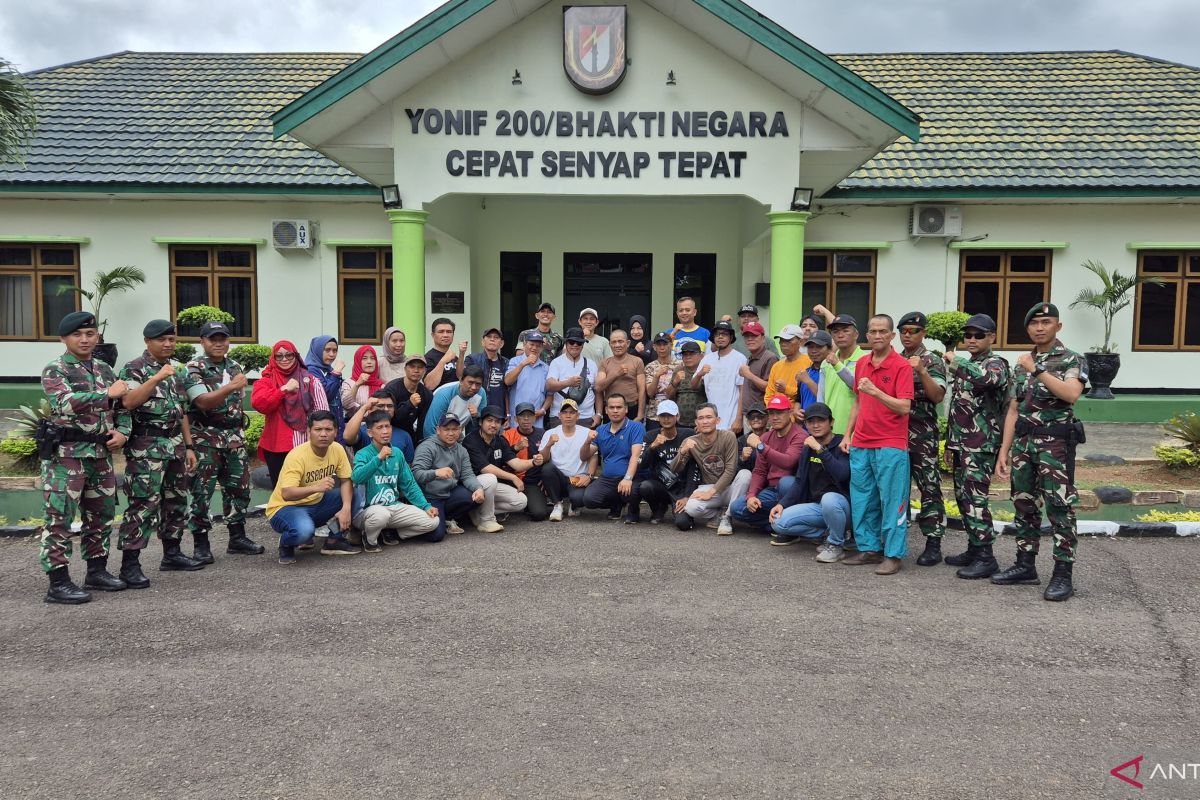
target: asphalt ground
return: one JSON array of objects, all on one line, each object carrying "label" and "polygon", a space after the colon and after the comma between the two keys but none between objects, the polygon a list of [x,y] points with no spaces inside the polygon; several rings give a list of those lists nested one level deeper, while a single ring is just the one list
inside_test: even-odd
[{"label": "asphalt ground", "polygon": [[[769,547],[765,538],[741,531],[732,537],[584,517],[557,524],[518,523],[491,537],[471,531],[438,545],[406,544],[379,554],[332,558],[310,553],[286,568],[272,556],[224,556],[200,573],[158,573],[156,543],[146,555],[151,589],[103,595],[78,608],[45,604],[34,540],[0,541],[0,799],[98,796],[161,798],[796,798],[1200,797],[1200,780],[1157,782],[1141,793],[1109,776],[1109,769],[1141,754],[1200,761],[1197,663],[1200,645],[1199,542],[1177,539],[1084,541],[1076,573],[1078,596],[1063,604],[1045,603],[1039,587],[999,587],[956,579],[949,567],[916,568],[917,534],[901,574],[880,578],[869,568],[816,564],[812,546]],[[260,518],[249,525],[251,536],[270,544],[273,538]],[[1006,566],[1014,544],[1008,538],[999,548]],[[961,549],[963,536],[952,533],[948,550]]]}]

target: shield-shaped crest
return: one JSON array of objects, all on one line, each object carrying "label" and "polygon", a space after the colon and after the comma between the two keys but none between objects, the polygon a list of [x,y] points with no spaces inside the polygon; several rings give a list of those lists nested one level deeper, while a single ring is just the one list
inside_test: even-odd
[{"label": "shield-shaped crest", "polygon": [[593,94],[604,94],[615,88],[625,76],[627,31],[625,6],[577,6],[564,8],[564,68],[569,79],[579,90]]}]

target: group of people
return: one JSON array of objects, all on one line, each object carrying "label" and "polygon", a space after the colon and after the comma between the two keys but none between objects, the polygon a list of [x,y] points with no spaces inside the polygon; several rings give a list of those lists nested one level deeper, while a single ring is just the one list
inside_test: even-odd
[{"label": "group of people", "polygon": [[[534,326],[519,334],[514,357],[504,357],[505,334],[497,327],[485,330],[475,353],[446,317],[433,320],[429,352],[407,355],[404,332],[389,327],[379,347],[358,347],[348,374],[334,336],[314,337],[304,358],[290,340],[277,341],[249,399],[265,419],[258,449],[273,488],[265,515],[279,538],[278,562],[294,564],[300,551],[318,548],[325,556],[377,553],[408,538],[433,543],[472,527],[483,533],[499,533],[510,515],[557,522],[595,508],[626,524],[672,524],[680,531],[706,525],[727,536],[739,525],[767,534],[775,547],[813,541],[819,564],[874,565],[881,576],[897,573],[906,554],[911,482],[921,497],[916,519],[927,541],[917,565],[951,564],[966,579],[990,578],[993,584],[1040,584],[1036,563],[1044,504],[1054,540],[1054,573],[1044,595],[1050,601],[1071,597],[1076,541],[1072,476],[1074,447],[1083,434],[1071,411],[1087,380],[1084,360],[1059,341],[1059,311],[1049,302],[1032,307],[1024,320],[1034,347],[1011,365],[994,351],[997,324],[985,314],[973,315],[966,324],[962,346],[938,355],[924,348],[925,314],[870,317],[861,349],[858,320],[822,307],[769,338],[752,304],[706,328],[697,325],[697,303],[686,296],[676,302],[676,325],[654,333],[643,316],[603,337],[596,309],[584,308],[577,325],[557,334],[553,304],[541,303]],[[139,556],[155,531],[163,543],[161,570],[195,571],[213,562],[211,503],[220,487],[230,554],[262,554],[265,549],[245,535],[251,461],[245,444],[244,369],[228,357],[229,331],[222,323],[206,323],[199,333],[203,352],[182,368],[172,361],[177,331],[169,320],[153,320],[143,329],[146,350],[117,373],[91,355],[99,336],[93,315],[74,311],[58,328],[67,352],[44,368],[42,380],[53,413],[45,429],[46,516],[40,560],[50,579],[47,602],[87,603],[91,592],[147,587]],[[949,393],[945,461],[953,467],[954,491],[970,541],[964,553],[942,556],[945,522],[939,468],[939,406]],[[987,496],[993,475],[1011,479],[1017,516],[1017,563],[1001,571]],[[108,546],[117,486],[111,454],[125,451],[127,508],[119,531],[119,575],[108,573]],[[82,589],[70,579],[71,524],[78,509],[87,574]],[[194,538],[191,556],[179,547],[186,528]]]}]

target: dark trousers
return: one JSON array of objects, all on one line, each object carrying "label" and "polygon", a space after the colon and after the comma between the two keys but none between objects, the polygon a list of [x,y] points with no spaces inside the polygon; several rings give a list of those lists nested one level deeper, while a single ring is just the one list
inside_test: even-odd
[{"label": "dark trousers", "polygon": [[632,515],[638,515],[640,502],[639,487],[637,483],[632,480],[632,491],[627,497],[620,494],[617,488],[623,477],[619,476],[605,477],[601,476],[593,480],[586,488],[584,503],[585,508],[605,508],[614,511],[619,511],[622,506],[628,504],[628,513]]},{"label": "dark trousers", "polygon": [[276,452],[263,450],[263,459],[268,471],[272,487],[276,487],[285,460],[288,453],[284,452]]},{"label": "dark trousers", "polygon": [[472,492],[460,484],[455,487],[447,498],[427,498],[431,504],[438,509],[438,527],[432,531],[417,538],[418,541],[439,542],[446,536],[446,527],[448,520],[456,519],[472,510],[476,504],[472,499]]},{"label": "dark trousers", "polygon": [[549,507],[546,496],[541,487],[534,483],[525,483],[524,495],[527,499],[527,504],[524,512],[531,521],[545,521],[549,515]]},{"label": "dark trousers", "polygon": [[675,502],[679,499],[670,492],[662,481],[654,477],[641,481],[638,491],[640,498],[648,504],[653,518],[660,518],[669,513],[673,515]]},{"label": "dark trousers", "polygon": [[551,461],[546,461],[542,467],[542,486],[549,504],[557,504],[568,499],[574,508],[584,508],[585,488],[572,486],[567,476],[561,473]]}]

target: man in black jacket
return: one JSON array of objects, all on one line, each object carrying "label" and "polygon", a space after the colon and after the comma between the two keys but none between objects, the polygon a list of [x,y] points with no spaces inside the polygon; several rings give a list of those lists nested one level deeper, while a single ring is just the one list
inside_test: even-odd
[{"label": "man in black jacket", "polygon": [[826,542],[820,547],[815,560],[821,563],[835,563],[844,557],[845,534],[850,513],[849,488],[850,472],[849,457],[838,448],[843,436],[832,433],[832,413],[826,404],[817,402],[805,409],[805,425],[810,433],[801,452],[794,484],[770,511],[769,520],[774,531],[771,544],[781,546],[793,544],[801,539],[818,539],[827,534]]},{"label": "man in black jacket", "polygon": [[394,410],[392,420],[394,428],[408,432],[415,445],[422,441],[425,420],[432,398],[432,393],[423,383],[426,367],[424,356],[412,355],[405,361],[404,376],[389,382],[383,389],[393,398]]},{"label": "man in black jacket", "polygon": [[678,426],[679,408],[673,400],[660,400],[657,407],[657,417],[660,427],[646,434],[646,445],[642,452],[639,473],[643,476],[639,491],[640,496],[651,508],[651,524],[661,524],[667,513],[673,510],[676,501],[689,495],[694,485],[684,493],[689,481],[685,477],[675,474],[670,468],[671,463],[677,455],[682,442],[696,432],[692,429]]}]

